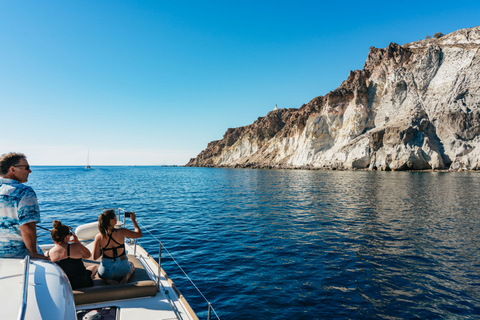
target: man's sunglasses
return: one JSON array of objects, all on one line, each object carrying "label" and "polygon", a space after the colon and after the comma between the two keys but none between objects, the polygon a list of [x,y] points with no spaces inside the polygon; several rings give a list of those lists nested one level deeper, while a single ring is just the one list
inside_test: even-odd
[{"label": "man's sunglasses", "polygon": [[25,167],[25,170],[30,170],[30,166],[28,165],[16,165],[13,167]]}]

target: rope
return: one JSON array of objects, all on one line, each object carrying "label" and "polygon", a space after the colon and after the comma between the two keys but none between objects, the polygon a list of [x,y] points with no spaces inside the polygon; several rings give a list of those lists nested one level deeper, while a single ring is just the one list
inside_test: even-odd
[{"label": "rope", "polygon": [[200,290],[193,281],[187,274],[177,261],[175,259],[173,256],[158,238],[154,235],[144,226],[137,221],[137,223],[151,235],[164,249],[170,257],[175,263],[182,272],[194,287],[212,309],[215,314],[216,318],[220,320],[220,318],[211,304]]},{"label": "rope", "polygon": [[36,226],[44,230],[51,232],[52,230],[46,228],[39,225]]},{"label": "rope", "polygon": [[[137,223],[153,237],[163,248],[174,262],[190,282],[207,303],[209,306],[213,311],[216,317],[220,320],[220,318],[213,307],[213,306],[204,295],[189,276],[187,274],[173,256],[158,238],[154,235],[144,226],[137,220]],[[44,230],[51,232],[51,230],[47,228],[46,228],[39,225],[36,226]]]}]

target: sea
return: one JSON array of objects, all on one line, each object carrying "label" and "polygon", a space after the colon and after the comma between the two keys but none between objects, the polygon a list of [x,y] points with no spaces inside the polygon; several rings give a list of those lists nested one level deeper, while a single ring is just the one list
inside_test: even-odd
[{"label": "sea", "polygon": [[[399,172],[276,170],[139,166],[135,167],[63,167],[33,166],[28,183],[37,193],[42,219],[41,226],[49,228],[55,218],[72,227],[96,221],[103,208],[120,208],[135,212],[144,232],[139,244],[158,259],[159,239],[162,243],[162,265],[200,318],[207,319],[208,303],[213,306],[212,319],[316,319],[480,319],[480,174],[473,172]],[[39,244],[52,243],[48,232],[38,229]]]}]

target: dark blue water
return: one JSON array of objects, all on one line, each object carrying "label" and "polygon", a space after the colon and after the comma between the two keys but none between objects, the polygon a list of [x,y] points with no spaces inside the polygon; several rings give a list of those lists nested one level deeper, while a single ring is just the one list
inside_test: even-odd
[{"label": "dark blue water", "polygon": [[[49,226],[52,220],[60,218],[65,223],[74,226],[95,220],[103,208],[120,207],[135,211],[141,224],[148,227],[164,244],[208,299],[222,319],[478,319],[480,315],[480,239],[479,206],[480,174],[475,173],[302,171],[147,167],[100,167],[89,170],[78,167],[34,167],[28,183],[36,190],[42,212],[42,226]],[[196,292],[170,259],[164,258],[161,265],[173,279],[201,319],[206,319],[207,304]],[[158,252],[158,245],[150,235],[145,235],[140,242],[151,253]],[[47,243],[47,232],[39,232],[40,243]]]}]

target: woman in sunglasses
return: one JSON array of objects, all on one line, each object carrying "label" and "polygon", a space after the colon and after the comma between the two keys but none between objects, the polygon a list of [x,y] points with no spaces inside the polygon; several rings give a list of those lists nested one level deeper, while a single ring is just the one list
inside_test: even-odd
[{"label": "woman in sunglasses", "polygon": [[59,220],[54,220],[51,235],[54,242],[55,246],[46,253],[46,256],[50,258],[51,261],[56,263],[64,270],[70,281],[73,290],[74,289],[93,286],[93,279],[97,272],[98,266],[91,266],[86,269],[81,258],[86,259],[91,257],[90,251],[83,245],[79,241],[76,235],[71,232],[71,228],[62,224]]}]

